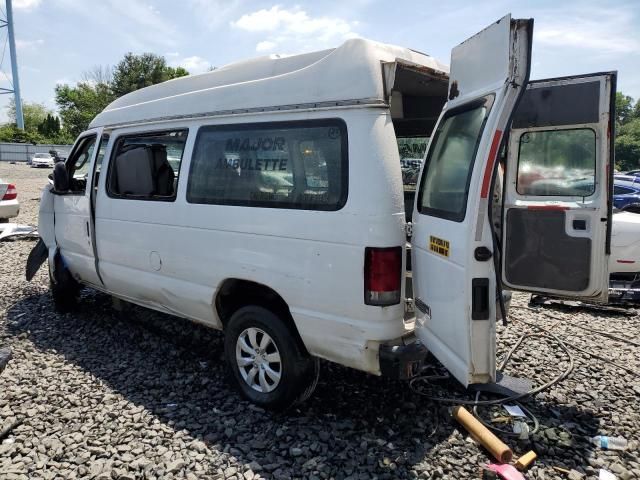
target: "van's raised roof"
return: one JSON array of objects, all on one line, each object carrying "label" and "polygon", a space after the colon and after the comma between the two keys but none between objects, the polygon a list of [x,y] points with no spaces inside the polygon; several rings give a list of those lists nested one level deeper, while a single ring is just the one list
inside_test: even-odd
[{"label": "van's raised roof", "polygon": [[119,125],[173,118],[238,113],[248,110],[265,109],[281,110],[317,106],[334,102],[345,103],[381,103],[385,101],[384,83],[381,62],[402,61],[437,73],[448,74],[448,67],[429,56],[409,49],[359,38],[348,40],[337,48],[290,56],[271,55],[233,63],[210,72],[175,79],[135,91],[113,101],[92,121],[90,127]]}]

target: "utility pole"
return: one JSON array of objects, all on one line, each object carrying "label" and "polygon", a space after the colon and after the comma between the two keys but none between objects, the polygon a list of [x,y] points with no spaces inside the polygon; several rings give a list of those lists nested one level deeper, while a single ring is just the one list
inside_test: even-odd
[{"label": "utility pole", "polygon": [[12,72],[13,86],[13,91],[6,89],[1,89],[0,93],[14,93],[16,113],[16,121],[18,129],[24,130],[24,122],[21,99],[20,92],[18,68],[16,52],[12,6],[12,0],[6,0],[6,21],[3,23],[0,19],[0,27],[7,26],[8,30],[8,39]]}]

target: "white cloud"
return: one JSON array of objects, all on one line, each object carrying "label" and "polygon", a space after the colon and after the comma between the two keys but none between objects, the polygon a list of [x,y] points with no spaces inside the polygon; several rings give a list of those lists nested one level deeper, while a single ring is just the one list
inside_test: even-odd
[{"label": "white cloud", "polygon": [[241,16],[238,20],[231,22],[232,26],[238,29],[257,34],[266,34],[267,38],[259,42],[256,47],[256,51],[267,51],[279,46],[289,51],[332,45],[349,38],[357,37],[354,27],[358,25],[358,21],[349,21],[342,18],[324,16],[312,17],[304,10],[298,7],[289,9],[276,5],[270,8],[258,10]]},{"label": "white cloud", "polygon": [[12,4],[15,9],[31,10],[37,7],[41,4],[41,0],[14,0]]},{"label": "white cloud", "polygon": [[89,29],[97,27],[102,30],[108,32],[110,37],[117,37],[132,51],[154,51],[159,47],[174,50],[181,39],[182,34],[171,17],[171,12],[169,8],[162,12],[145,0],[102,0],[98,1],[76,0],[56,0],[57,6],[61,7],[77,18],[79,14],[85,17],[82,28]]},{"label": "white cloud", "polygon": [[23,64],[19,66],[20,72],[23,72],[40,73],[42,70],[39,68]]},{"label": "white cloud", "polygon": [[259,52],[265,52],[272,51],[277,45],[277,43],[272,41],[265,40],[260,42],[256,45],[256,51]]},{"label": "white cloud", "polygon": [[16,47],[21,50],[33,49],[43,44],[44,40],[43,39],[29,40],[16,39]]},{"label": "white cloud", "polygon": [[203,58],[198,56],[191,56],[178,59],[174,59],[169,62],[170,66],[176,67],[179,66],[184,67],[191,74],[204,73],[202,72],[208,71],[211,66],[210,62]]},{"label": "white cloud", "polygon": [[242,0],[189,0],[188,4],[194,16],[203,23],[208,29],[212,30],[217,28],[221,25],[227,23],[229,19],[236,15],[237,10],[241,4]]},{"label": "white cloud", "polygon": [[[554,47],[568,47],[583,50],[592,50],[600,53],[635,53],[640,51],[640,39],[637,28],[633,23],[633,17],[622,11],[614,9],[590,9],[588,16],[583,16],[578,12],[574,12],[571,16],[559,15],[550,15],[541,23],[542,27],[534,32],[534,41],[542,45]],[[571,17],[571,21],[566,20]]]}]

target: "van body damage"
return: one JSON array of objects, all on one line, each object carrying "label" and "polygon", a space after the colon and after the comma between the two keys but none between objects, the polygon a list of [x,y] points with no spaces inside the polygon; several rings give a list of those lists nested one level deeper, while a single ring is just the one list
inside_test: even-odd
[{"label": "van body damage", "polygon": [[[29,281],[33,278],[43,263],[49,258],[50,269],[54,268],[54,264],[53,260],[57,251],[57,246],[55,238],[55,226],[54,195],[51,193],[52,185],[48,184],[43,188],[41,196],[39,212],[38,234],[40,238],[30,253],[26,265],[26,279]],[[50,273],[54,274],[53,269]]]}]

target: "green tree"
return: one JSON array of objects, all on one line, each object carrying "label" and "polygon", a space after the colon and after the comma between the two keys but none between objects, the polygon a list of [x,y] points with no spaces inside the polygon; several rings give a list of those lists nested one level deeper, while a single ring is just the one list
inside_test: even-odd
[{"label": "green tree", "polygon": [[[22,101],[22,107],[25,130],[36,131],[41,123],[46,119],[47,115],[52,113],[44,104],[35,102],[30,102]],[[11,123],[16,123],[16,111],[15,100],[12,96],[7,107],[8,111],[8,116]]]},{"label": "green tree", "polygon": [[616,164],[619,169],[623,171],[640,168],[640,117],[636,118],[632,118],[620,127],[615,140],[615,144]]},{"label": "green tree", "polygon": [[183,67],[171,67],[167,65],[164,57],[149,53],[144,53],[140,55],[136,55],[132,53],[127,53],[122,61],[117,64],[113,70],[113,78],[111,84],[112,91],[117,98],[130,92],[174,78],[188,75],[188,73]]},{"label": "green tree", "polygon": [[63,85],[57,85],[55,91],[55,99],[62,119],[63,133],[75,137],[88,128],[89,122],[110,103],[115,99],[115,97],[109,85],[103,84],[94,84],[82,82],[75,86]]},{"label": "green tree", "polygon": [[29,143],[35,144],[40,143],[45,143],[46,139],[36,130],[22,130],[17,128],[16,124],[12,123],[7,123],[0,126],[0,142],[6,142]]},{"label": "green tree", "polygon": [[45,120],[38,125],[38,132],[44,137],[49,139],[53,139],[57,137],[60,133],[60,121],[58,117],[51,114],[47,114]]},{"label": "green tree", "polygon": [[617,126],[621,126],[629,119],[633,116],[634,112],[634,100],[632,97],[625,95],[621,92],[616,92],[616,102],[615,100],[616,116]]},{"label": "green tree", "polygon": [[74,86],[66,85],[56,85],[55,97],[62,121],[62,128],[58,134],[66,138],[73,138],[86,129],[93,118],[115,99],[132,91],[189,74],[184,68],[168,66],[164,57],[149,53],[138,55],[128,53],[114,68],[95,66],[83,74],[83,80]]}]

